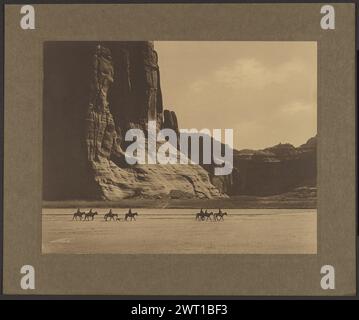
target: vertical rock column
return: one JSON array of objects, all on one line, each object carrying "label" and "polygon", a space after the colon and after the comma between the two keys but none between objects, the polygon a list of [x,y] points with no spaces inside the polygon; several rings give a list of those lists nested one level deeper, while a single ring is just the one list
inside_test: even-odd
[{"label": "vertical rock column", "polygon": [[113,81],[114,72],[112,59],[110,50],[102,45],[97,45],[93,58],[93,77],[91,86],[90,99],[86,121],[86,133],[87,155],[89,162],[98,161],[101,157],[109,159],[117,137],[114,120],[110,111],[107,95]]},{"label": "vertical rock column", "polygon": [[160,129],[161,125],[160,119],[162,119],[162,113],[163,109],[162,104],[162,96],[160,86],[160,78],[158,62],[158,57],[157,53],[154,49],[154,46],[152,42],[146,42],[143,51],[143,57],[145,84],[145,104],[147,120],[157,122],[157,129]]},{"label": "vertical rock column", "polygon": [[179,131],[178,122],[176,114],[174,111],[166,110],[164,110],[163,115],[163,128],[168,128],[174,130],[178,135]]}]

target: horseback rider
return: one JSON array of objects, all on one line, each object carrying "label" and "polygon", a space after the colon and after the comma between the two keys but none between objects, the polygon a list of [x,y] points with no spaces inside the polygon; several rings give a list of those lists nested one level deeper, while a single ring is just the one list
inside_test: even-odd
[{"label": "horseback rider", "polygon": [[133,209],[129,208],[128,213],[125,214],[125,220],[127,221],[128,218],[132,218],[131,219],[130,221],[135,220],[136,222],[136,220],[135,216],[139,214],[136,212],[132,212],[132,210]]},{"label": "horseback rider", "polygon": [[132,212],[132,210],[130,207],[128,213],[130,215],[134,215],[138,213],[136,212]]},{"label": "horseback rider", "polygon": [[198,213],[197,212],[195,216],[196,220],[200,220],[202,218],[203,214],[203,210],[202,207]]},{"label": "horseback rider", "polygon": [[80,211],[79,207],[77,210],[78,211],[73,214],[73,218],[72,220],[76,219],[77,221],[77,217],[79,217],[81,221],[82,217],[82,216],[84,213]]}]

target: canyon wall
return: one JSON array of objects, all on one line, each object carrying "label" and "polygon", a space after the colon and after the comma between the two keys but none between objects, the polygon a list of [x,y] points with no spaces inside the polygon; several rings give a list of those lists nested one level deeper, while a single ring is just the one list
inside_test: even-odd
[{"label": "canyon wall", "polygon": [[311,138],[304,144],[296,148],[290,144],[279,144],[275,146],[261,150],[234,150],[234,167],[231,175],[221,177],[211,176],[211,182],[221,190],[229,195],[248,195],[263,196],[279,194],[287,192],[299,187],[303,187],[316,188],[317,182],[317,136]]},{"label": "canyon wall", "polygon": [[128,129],[137,128],[142,129],[146,134],[148,120],[156,121],[157,130],[169,127],[178,131],[177,117],[174,112],[163,109],[159,67],[157,54],[151,42],[141,42],[45,42],[44,46],[43,167],[43,196],[45,200],[90,199],[117,200],[134,197],[208,198],[227,197],[210,182],[209,173],[198,165],[127,165],[124,156],[124,151],[129,143],[123,140]]}]

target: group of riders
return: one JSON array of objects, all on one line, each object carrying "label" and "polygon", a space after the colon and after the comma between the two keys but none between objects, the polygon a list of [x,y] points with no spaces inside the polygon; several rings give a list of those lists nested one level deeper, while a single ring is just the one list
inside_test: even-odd
[{"label": "group of riders", "polygon": [[[76,210],[78,211],[73,214],[73,219],[71,220],[81,220],[86,221],[94,220],[95,215],[99,215],[97,211],[92,211],[92,209],[91,208],[89,212],[81,212],[79,208]],[[119,221],[121,220],[118,216],[118,214],[112,212],[111,208],[104,216],[105,221],[111,221],[111,220],[115,221]],[[134,220],[136,221],[135,215],[136,216],[139,214],[136,212],[132,212],[131,207],[126,214],[125,212],[125,216],[124,220],[127,221],[130,219],[130,221]]]},{"label": "group of riders", "polygon": [[[218,212],[208,212],[207,208],[204,211],[201,207],[200,212],[196,213],[196,220],[201,221],[224,221],[224,216],[227,215],[227,212],[222,212],[222,210],[218,208]],[[87,221],[94,220],[95,215],[98,215],[98,212],[91,209],[87,212],[81,212],[79,208],[77,210],[73,215],[73,220],[80,220]],[[111,208],[104,216],[104,221],[121,221],[117,213],[113,213]],[[126,221],[131,220],[129,221],[136,220],[137,212],[132,212],[131,207],[125,215],[124,220]]]},{"label": "group of riders", "polygon": [[[215,221],[224,221],[224,216],[227,215],[227,212],[222,212],[222,210],[218,208],[218,212],[208,212],[207,208],[203,211],[202,207],[199,212],[196,215],[196,220],[201,221],[208,221],[206,220]],[[213,216],[213,220],[212,218]]]}]

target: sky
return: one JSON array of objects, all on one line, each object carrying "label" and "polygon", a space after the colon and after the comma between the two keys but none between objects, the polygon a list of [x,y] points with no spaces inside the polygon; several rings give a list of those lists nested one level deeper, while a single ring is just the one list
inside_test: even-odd
[{"label": "sky", "polygon": [[154,44],[158,55],[164,108],[176,112],[180,128],[212,129],[217,128],[232,128],[234,133],[234,148],[239,149],[261,149],[281,143],[290,143],[298,147],[317,133],[317,42],[262,42],[220,41],[159,41]]}]

